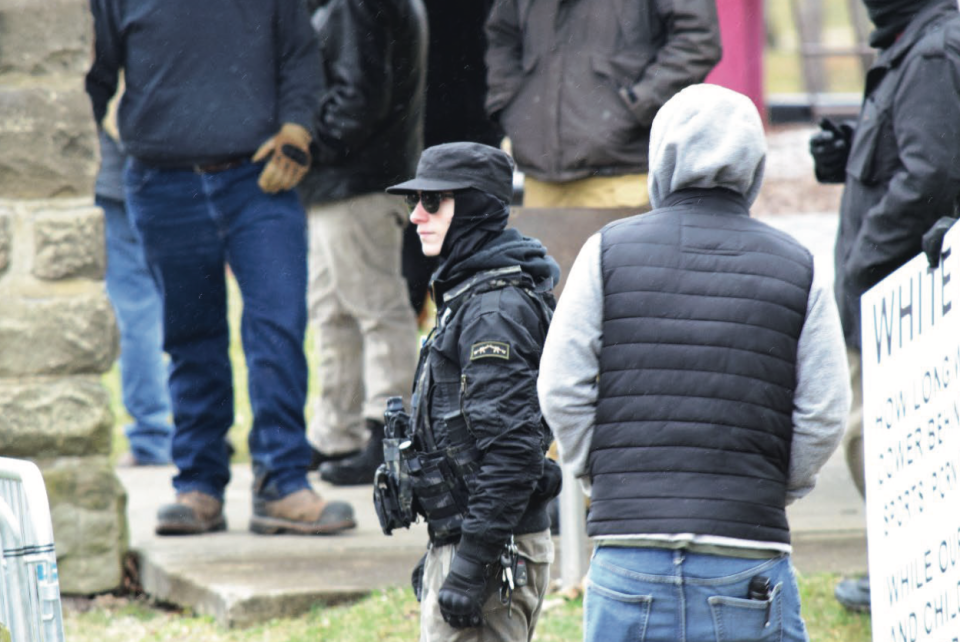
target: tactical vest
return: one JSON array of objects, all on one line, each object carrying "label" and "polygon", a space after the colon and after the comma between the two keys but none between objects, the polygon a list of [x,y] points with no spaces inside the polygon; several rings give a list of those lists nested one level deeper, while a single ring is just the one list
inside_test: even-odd
[{"label": "tactical vest", "polygon": [[[479,273],[464,283],[445,294],[437,325],[422,346],[416,376],[411,417],[415,447],[421,471],[414,481],[413,492],[417,509],[426,519],[431,542],[441,545],[459,541],[461,524],[467,513],[470,494],[475,482],[481,457],[463,408],[464,382],[459,363],[437,357],[431,346],[455,339],[446,334],[449,326],[467,302],[476,298],[481,313],[498,309],[502,289],[508,286],[516,286],[525,292],[539,309],[545,332],[552,317],[552,309],[545,300],[546,292],[537,291],[527,282],[519,265]],[[544,424],[545,442],[549,444],[549,429]]]},{"label": "tactical vest", "polygon": [[784,506],[790,459],[797,346],[805,318],[814,269],[811,254],[792,238],[750,217],[744,198],[722,190],[690,190],[669,196],[662,210],[617,222],[602,230],[603,330],[596,423],[589,458],[593,493],[587,528],[590,536],[691,533],[767,542],[790,542]]}]

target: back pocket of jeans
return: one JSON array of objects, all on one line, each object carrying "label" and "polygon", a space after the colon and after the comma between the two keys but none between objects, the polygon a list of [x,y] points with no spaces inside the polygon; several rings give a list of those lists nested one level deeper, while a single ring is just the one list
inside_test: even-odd
[{"label": "back pocket of jeans", "polygon": [[589,580],[584,603],[585,615],[585,624],[584,639],[593,640],[603,640],[607,642],[644,642],[653,598],[648,595],[631,595],[603,587]]},{"label": "back pocket of jeans", "polygon": [[717,642],[768,642],[781,639],[783,622],[781,592],[782,584],[776,584],[768,600],[749,599],[725,596],[715,596],[708,598],[713,618]]}]

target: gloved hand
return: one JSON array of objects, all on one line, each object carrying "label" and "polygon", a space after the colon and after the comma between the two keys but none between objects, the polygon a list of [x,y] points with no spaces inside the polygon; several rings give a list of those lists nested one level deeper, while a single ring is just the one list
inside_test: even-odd
[{"label": "gloved hand", "polygon": [[270,157],[259,178],[258,184],[265,193],[274,193],[291,189],[297,185],[309,169],[311,161],[309,149],[311,137],[308,131],[300,125],[293,123],[284,123],[278,133],[263,143],[252,158],[255,163]]},{"label": "gloved hand", "polygon": [[812,136],[809,144],[810,152],[814,160],[815,174],[818,181],[822,183],[844,183],[846,175],[845,170],[850,151],[853,132],[853,128],[846,123],[839,125],[824,117],[820,122],[821,130]]},{"label": "gloved hand", "polygon": [[937,268],[940,262],[942,246],[944,237],[947,231],[957,222],[958,218],[946,217],[942,217],[923,235],[921,245],[923,252],[926,254],[930,268]]},{"label": "gloved hand", "polygon": [[411,574],[411,585],[418,603],[422,601],[422,596],[424,573],[425,569],[426,553],[420,559],[414,568]]},{"label": "gloved hand", "polygon": [[449,572],[438,594],[438,601],[443,618],[451,627],[458,628],[478,627],[483,624],[482,609],[486,594],[488,576],[485,566],[479,562],[462,556],[458,553],[453,556]]}]

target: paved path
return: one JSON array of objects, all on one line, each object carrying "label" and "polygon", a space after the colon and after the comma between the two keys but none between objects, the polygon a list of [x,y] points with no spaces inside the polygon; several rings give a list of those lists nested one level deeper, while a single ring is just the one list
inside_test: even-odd
[{"label": "paved path", "polygon": [[[156,537],[153,532],[157,507],[172,499],[172,468],[125,469],[117,471],[127,491],[132,548],[139,553],[142,585],[147,592],[164,601],[191,607],[195,612],[212,615],[225,625],[247,625],[274,617],[300,614],[320,600],[334,601],[352,598],[379,587],[407,584],[411,568],[424,550],[427,535],[423,524],[386,538],[380,531],[367,487],[338,489],[316,481],[317,490],[326,497],[350,500],[357,510],[359,527],[349,534],[331,537],[257,536],[247,530],[251,507],[251,473],[248,465],[235,465],[226,503],[229,531],[196,537]],[[795,562],[800,572],[857,572],[866,569],[863,508],[838,451],[824,468],[818,486],[808,497],[788,509],[795,545]],[[818,269],[831,270],[831,255],[836,217],[824,213],[769,217],[766,221],[793,234],[814,251]]]}]

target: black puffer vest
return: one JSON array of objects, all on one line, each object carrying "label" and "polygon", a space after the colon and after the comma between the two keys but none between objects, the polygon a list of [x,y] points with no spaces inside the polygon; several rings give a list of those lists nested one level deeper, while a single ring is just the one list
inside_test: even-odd
[{"label": "black puffer vest", "polygon": [[597,419],[589,457],[593,489],[587,532],[592,536],[692,533],[766,542],[790,542],[784,506],[790,456],[797,347],[805,317],[813,273],[812,255],[793,238],[749,217],[744,197],[726,190],[691,189],[671,194],[655,213],[616,222],[602,230],[602,272],[604,288],[604,314]]}]

